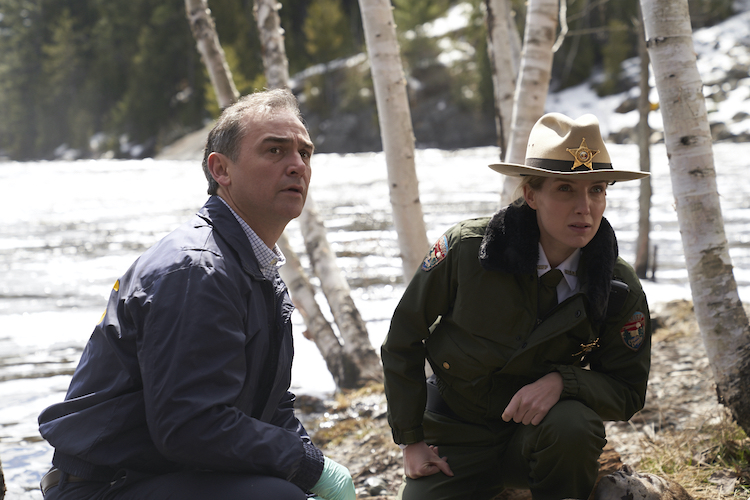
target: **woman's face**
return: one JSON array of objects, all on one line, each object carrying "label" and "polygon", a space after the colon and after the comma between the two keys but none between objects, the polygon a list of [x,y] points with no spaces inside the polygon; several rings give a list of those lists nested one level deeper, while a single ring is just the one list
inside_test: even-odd
[{"label": "woman's face", "polygon": [[594,181],[565,177],[567,178],[546,178],[540,189],[536,190],[527,185],[524,186],[524,197],[528,205],[537,212],[537,220],[540,231],[540,242],[551,265],[555,267],[571,255],[576,248],[581,248],[587,245],[598,231],[606,204],[606,181]]}]

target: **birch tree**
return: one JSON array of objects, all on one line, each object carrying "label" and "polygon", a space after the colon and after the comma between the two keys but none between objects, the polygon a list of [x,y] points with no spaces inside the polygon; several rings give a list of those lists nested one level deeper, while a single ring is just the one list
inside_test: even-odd
[{"label": "birch tree", "polygon": [[507,140],[510,133],[516,77],[520,56],[512,47],[520,45],[518,41],[519,35],[512,21],[510,2],[506,0],[485,0],[485,11],[488,41],[487,46],[491,69],[494,93],[496,132],[497,130],[497,143],[500,150],[500,159],[503,160],[506,156]]},{"label": "birch tree", "polygon": [[382,381],[382,369],[379,357],[371,344],[365,322],[362,318],[351,296],[351,291],[347,281],[335,261],[335,254],[328,243],[323,225],[314,202],[309,196],[299,220],[306,246],[315,274],[320,277],[321,287],[330,307],[343,341],[343,357],[346,361],[346,387],[358,387],[369,381]]},{"label": "birch tree", "polygon": [[[289,262],[279,270],[288,287],[291,295],[307,326],[306,337],[315,341],[338,388],[357,388],[369,381],[382,379],[379,358],[370,344],[364,324],[348,292],[348,285],[334,297],[340,305],[332,308],[344,328],[338,327],[343,337],[352,339],[345,344],[348,348],[342,346],[315,299],[315,291],[298,258],[288,241],[286,234],[281,234],[278,244]],[[217,35],[206,0],[185,0],[188,17],[193,27],[193,19],[199,20],[201,30],[192,29],[200,48],[202,40],[210,40],[214,47],[209,51],[201,52],[204,62],[208,68],[223,68],[223,71],[216,71],[212,80],[221,107],[225,108],[239,97]],[[276,2],[272,4],[264,0],[261,5],[256,4],[256,18],[259,24],[263,46],[263,56],[267,80],[275,82],[279,86],[287,86],[288,80],[287,60],[284,49],[282,31],[279,25]],[[308,225],[316,225],[321,228],[316,233],[315,244],[327,247],[327,242],[322,224],[317,217],[308,217]],[[335,263],[328,262],[323,266],[336,276],[335,286],[340,290],[343,279]],[[350,333],[357,319],[360,323],[354,333]],[[306,207],[313,203],[309,195]],[[234,89],[231,94],[220,89]],[[336,258],[329,253],[330,260]],[[334,274],[332,267],[339,273]],[[364,340],[357,337],[364,335]],[[320,243],[321,237],[325,244]]]},{"label": "birch tree", "polygon": [[[287,274],[296,273],[288,278],[300,284],[292,293],[296,304],[298,297],[305,310],[301,310],[303,317],[309,318],[308,328],[309,336],[323,354],[330,372],[338,375],[337,386],[344,388],[360,387],[370,381],[382,381],[382,371],[379,358],[370,341],[366,326],[351,296],[351,291],[343,273],[336,263],[336,257],[328,242],[325,227],[309,192],[306,203],[298,220],[314,273],[318,278],[341,337],[342,345],[336,337],[331,338],[332,330],[326,321],[327,328],[322,326],[322,315],[314,300],[314,290],[305,277],[298,272],[302,267],[291,266]],[[288,64],[278,10],[281,5],[275,0],[256,0],[254,9],[262,46],[262,58],[269,88],[289,87]],[[339,359],[334,359],[329,352],[336,352]]]},{"label": "birch tree", "polygon": [[197,44],[197,48],[208,71],[210,80],[215,91],[220,108],[224,109],[234,102],[240,97],[235,85],[215,28],[215,24],[212,17],[206,0],[185,0],[186,12],[191,29]]},{"label": "birch tree", "polygon": [[[558,23],[558,0],[530,0],[528,4],[520,69],[516,84],[508,149],[505,160],[507,162],[523,164],[530,130],[538,119],[543,115],[550,82],[553,57],[553,47],[555,43]],[[505,205],[511,202],[513,193],[518,183],[518,178],[505,176],[501,198],[501,203]]]},{"label": "birch tree", "polygon": [[288,87],[289,74],[288,69],[288,61],[285,50],[283,34],[278,13],[280,3],[276,0],[255,0],[254,11],[260,39],[264,71],[269,89]]},{"label": "birch tree", "polygon": [[[639,34],[638,49],[640,64],[640,75],[639,82],[640,94],[638,100],[639,119],[638,128],[638,142],[641,171],[650,171],[650,142],[651,130],[648,119],[651,108],[649,98],[650,89],[649,82],[649,62],[648,53],[645,42],[645,36],[642,19],[634,21]],[[646,278],[649,264],[650,218],[651,197],[652,193],[650,175],[640,180],[638,235],[636,245],[636,256],[634,268],[639,278]]]},{"label": "birch tree", "polygon": [[747,316],[739,297],[730,259],[718,194],[711,142],[711,136],[701,81],[696,62],[687,0],[641,0],[648,50],[655,78],[663,119],[672,186],[696,316],[715,380],[719,402],[730,409],[735,420],[746,432],[750,431],[750,329]]},{"label": "birch tree", "polygon": [[408,282],[416,271],[430,246],[427,236],[419,194],[415,163],[414,137],[404,74],[390,0],[359,0],[361,14],[375,93],[382,142],[386,158],[390,197],[402,260],[404,278]]},{"label": "birch tree", "polygon": [[324,359],[327,367],[338,389],[353,389],[361,386],[360,369],[351,363],[330,324],[323,314],[315,298],[315,291],[297,255],[291,247],[284,233],[278,243],[287,260],[286,264],[280,268],[280,273],[294,300],[295,306],[302,316],[307,329],[302,335],[307,339],[313,341]]}]

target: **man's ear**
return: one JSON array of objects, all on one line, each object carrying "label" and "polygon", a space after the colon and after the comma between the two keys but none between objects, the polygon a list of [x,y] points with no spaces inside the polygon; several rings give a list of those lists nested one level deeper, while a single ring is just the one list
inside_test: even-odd
[{"label": "man's ear", "polygon": [[529,207],[535,210],[537,209],[535,197],[536,191],[527,184],[523,186],[523,195],[526,202]]},{"label": "man's ear", "polygon": [[208,169],[214,179],[219,185],[224,187],[228,186],[231,182],[230,170],[231,160],[224,154],[216,152],[211,152],[207,160]]}]

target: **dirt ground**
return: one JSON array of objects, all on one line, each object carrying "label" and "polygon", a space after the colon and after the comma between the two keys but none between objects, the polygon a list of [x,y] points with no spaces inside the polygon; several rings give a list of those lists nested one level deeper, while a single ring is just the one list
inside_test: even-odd
[{"label": "dirt ground", "polygon": [[[654,440],[663,432],[678,432],[698,429],[705,424],[726,418],[726,410],[718,404],[710,369],[690,301],[674,301],[651,312],[654,323],[654,340],[652,348],[652,364],[646,406],[629,421],[607,424],[608,445],[600,461],[600,474],[617,470],[624,462],[636,469],[651,449],[645,442]],[[314,440],[328,456],[349,468],[355,481],[359,499],[388,500],[394,499],[402,480],[403,468],[400,449],[393,443],[386,416],[387,404],[381,384],[347,394],[338,394],[335,401],[325,401],[303,396],[298,401],[300,416]],[[708,483],[697,493],[687,488],[697,500],[723,498],[721,481],[714,485]],[[531,499],[527,491],[506,491],[496,499],[512,500]]]}]

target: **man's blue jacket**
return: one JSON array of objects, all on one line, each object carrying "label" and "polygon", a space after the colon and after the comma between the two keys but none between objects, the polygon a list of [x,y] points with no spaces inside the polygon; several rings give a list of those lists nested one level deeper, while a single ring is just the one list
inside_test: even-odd
[{"label": "man's blue jacket", "polygon": [[244,472],[286,478],[307,491],[320,477],[324,460],[295,416],[290,385],[293,348],[290,317],[293,309],[286,287],[279,277],[274,283],[263,277],[249,242],[237,220],[218,197],[211,197],[197,215],[145,252],[115,284],[104,315],[87,344],[71,382],[65,401],[45,409],[39,417],[40,433],[55,449],[53,464],[65,472],[88,479],[108,480],[119,468],[157,474],[194,469]]}]

